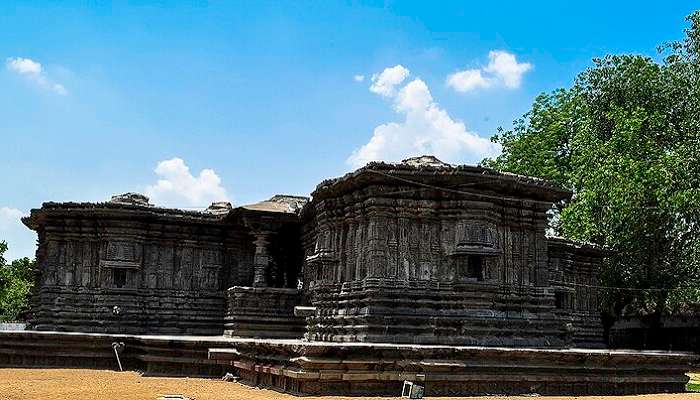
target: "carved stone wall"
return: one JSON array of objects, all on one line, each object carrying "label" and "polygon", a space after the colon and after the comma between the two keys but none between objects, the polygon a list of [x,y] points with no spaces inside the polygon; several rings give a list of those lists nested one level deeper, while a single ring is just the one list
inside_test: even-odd
[{"label": "carved stone wall", "polygon": [[[223,333],[226,310],[226,289],[233,286],[252,286],[254,281],[255,235],[236,212],[193,212],[156,208],[146,204],[135,204],[111,201],[107,203],[46,203],[40,210],[34,210],[26,223],[38,232],[37,271],[38,280],[32,301],[30,327],[34,329],[119,333],[142,333],[219,335]],[[297,274],[288,260],[289,248],[282,246],[281,250],[272,254],[268,275],[290,280],[295,287]],[[281,236],[271,231],[272,238],[285,237],[287,224],[279,224],[284,230]],[[252,220],[261,212],[246,212],[247,219]]]},{"label": "carved stone wall", "polygon": [[[307,239],[307,265],[305,281],[311,283],[338,283],[369,278],[389,278],[407,281],[469,282],[474,281],[499,282],[520,286],[543,286],[547,281],[547,249],[543,226],[539,220],[544,218],[546,208],[537,205],[505,204],[500,206],[471,200],[428,201],[420,199],[398,199],[373,197],[369,188],[356,192],[355,204],[349,205],[342,199],[325,200],[317,204],[314,219],[315,229]],[[470,259],[481,259],[481,266],[470,265]]]},{"label": "carved stone wall", "polygon": [[276,338],[295,339],[302,338],[305,331],[305,319],[294,316],[294,307],[303,304],[303,295],[301,290],[293,288],[253,287],[243,287],[235,286],[227,290],[227,312],[225,320],[225,335],[237,337]]},{"label": "carved stone wall", "polygon": [[[373,163],[341,178],[322,182],[314,192],[312,202],[297,196],[276,196],[266,201],[233,209],[228,203],[217,203],[202,213],[153,207],[143,195],[125,194],[105,203],[46,203],[23,222],[38,233],[37,268],[39,282],[33,292],[30,329],[117,333],[220,334],[274,337],[299,337],[301,320],[293,316],[294,305],[308,304],[305,337],[311,340],[552,347],[576,345],[599,346],[602,337],[595,284],[602,253],[596,248],[545,237],[546,214],[553,203],[571,194],[543,180],[501,173],[478,167],[452,166],[424,157],[398,164]],[[279,327],[289,324],[288,333]]]},{"label": "carved stone wall", "polygon": [[[512,176],[483,176],[486,169],[375,163],[342,178],[322,183],[313,194],[313,200],[303,212],[305,260],[304,283],[318,312],[308,320],[307,338],[315,340],[415,343],[562,346],[572,344],[571,316],[557,310],[555,292],[550,281],[548,242],[545,236],[546,214],[552,203],[564,194],[537,181],[514,181]],[[591,305],[597,301],[582,293],[578,303]]]},{"label": "carved stone wall", "polygon": [[604,330],[599,309],[600,299],[600,293],[598,275],[601,266],[603,253],[599,248],[589,245],[580,245],[558,238],[548,238],[550,278],[551,285],[555,292],[556,306],[557,312],[563,319],[570,318],[574,333],[573,340],[575,347],[600,348],[605,346]]}]

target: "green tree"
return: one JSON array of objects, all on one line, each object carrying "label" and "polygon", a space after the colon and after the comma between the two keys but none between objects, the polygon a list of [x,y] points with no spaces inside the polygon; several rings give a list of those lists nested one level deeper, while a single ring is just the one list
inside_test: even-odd
[{"label": "green tree", "polygon": [[0,321],[11,321],[18,320],[29,308],[29,299],[30,291],[34,283],[33,272],[35,261],[25,257],[14,261],[8,264],[3,255],[7,250],[7,245],[4,241],[0,243]]},{"label": "green tree", "polygon": [[500,130],[491,140],[502,145],[502,154],[495,158],[484,160],[484,165],[492,168],[550,179],[574,191],[572,200],[556,205],[553,228],[557,234],[576,240],[598,243],[613,251],[603,267],[602,280],[605,286],[638,288],[643,290],[606,290],[604,312],[614,316],[629,310],[659,316],[662,312],[676,309],[687,302],[700,300],[700,158],[700,11],[686,17],[690,24],[682,41],[669,43],[659,48],[661,60],[639,55],[609,55],[593,61],[593,66],[580,74],[572,87],[537,96],[529,113],[515,122],[512,131]]}]

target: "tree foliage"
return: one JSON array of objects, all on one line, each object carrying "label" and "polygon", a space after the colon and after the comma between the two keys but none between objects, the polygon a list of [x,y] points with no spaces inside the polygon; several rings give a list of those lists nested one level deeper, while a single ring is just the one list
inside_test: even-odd
[{"label": "tree foliage", "polygon": [[644,290],[607,290],[605,310],[615,316],[627,310],[658,315],[700,298],[700,10],[687,17],[689,23],[684,40],[663,45],[659,49],[659,60],[640,55],[609,55],[592,61],[594,65],[577,76],[573,87],[539,95],[528,113],[515,122],[512,131],[500,130],[491,140],[501,144],[503,151],[497,158],[484,160],[485,165],[496,169],[551,179],[572,190],[574,194],[570,201],[557,205],[554,232],[571,239],[597,243],[610,249],[612,254],[605,263],[602,279],[606,286],[635,288]]},{"label": "tree foliage", "polygon": [[27,257],[15,260],[8,264],[3,255],[7,250],[7,245],[4,241],[0,243],[0,321],[14,321],[20,319],[29,307],[29,294],[34,282],[33,275],[33,271],[35,262]]}]

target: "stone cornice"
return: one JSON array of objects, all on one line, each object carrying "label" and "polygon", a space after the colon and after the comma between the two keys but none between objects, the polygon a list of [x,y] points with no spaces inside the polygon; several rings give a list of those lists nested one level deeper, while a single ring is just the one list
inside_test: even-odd
[{"label": "stone cornice", "polygon": [[497,171],[493,169],[478,166],[445,164],[436,159],[426,163],[415,162],[409,159],[401,163],[371,162],[361,168],[337,178],[324,180],[316,188],[312,195],[314,201],[344,193],[373,184],[411,185],[406,181],[412,181],[433,186],[459,189],[458,185],[469,184],[469,192],[493,192],[512,195],[516,194],[524,200],[529,199],[552,202],[570,198],[571,192],[550,181],[544,179]]}]

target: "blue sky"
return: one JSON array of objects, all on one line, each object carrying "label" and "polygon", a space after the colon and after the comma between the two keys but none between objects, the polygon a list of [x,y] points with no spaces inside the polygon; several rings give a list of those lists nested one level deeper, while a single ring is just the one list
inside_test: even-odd
[{"label": "blue sky", "polygon": [[590,65],[591,58],[609,53],[640,53],[655,56],[656,45],[683,37],[684,19],[693,9],[691,2],[644,3],[640,2],[379,2],[189,2],[3,1],[0,5],[0,177],[0,238],[10,242],[9,258],[33,255],[35,235],[17,222],[18,217],[46,201],[103,201],[113,194],[129,191],[147,192],[158,205],[198,208],[224,197],[236,204],[255,202],[277,193],[308,194],[321,179],[340,175],[372,158],[393,160],[429,151],[451,162],[473,163],[499,150],[486,140],[500,126],[507,128],[528,109],[536,94],[571,84],[576,74]]}]

